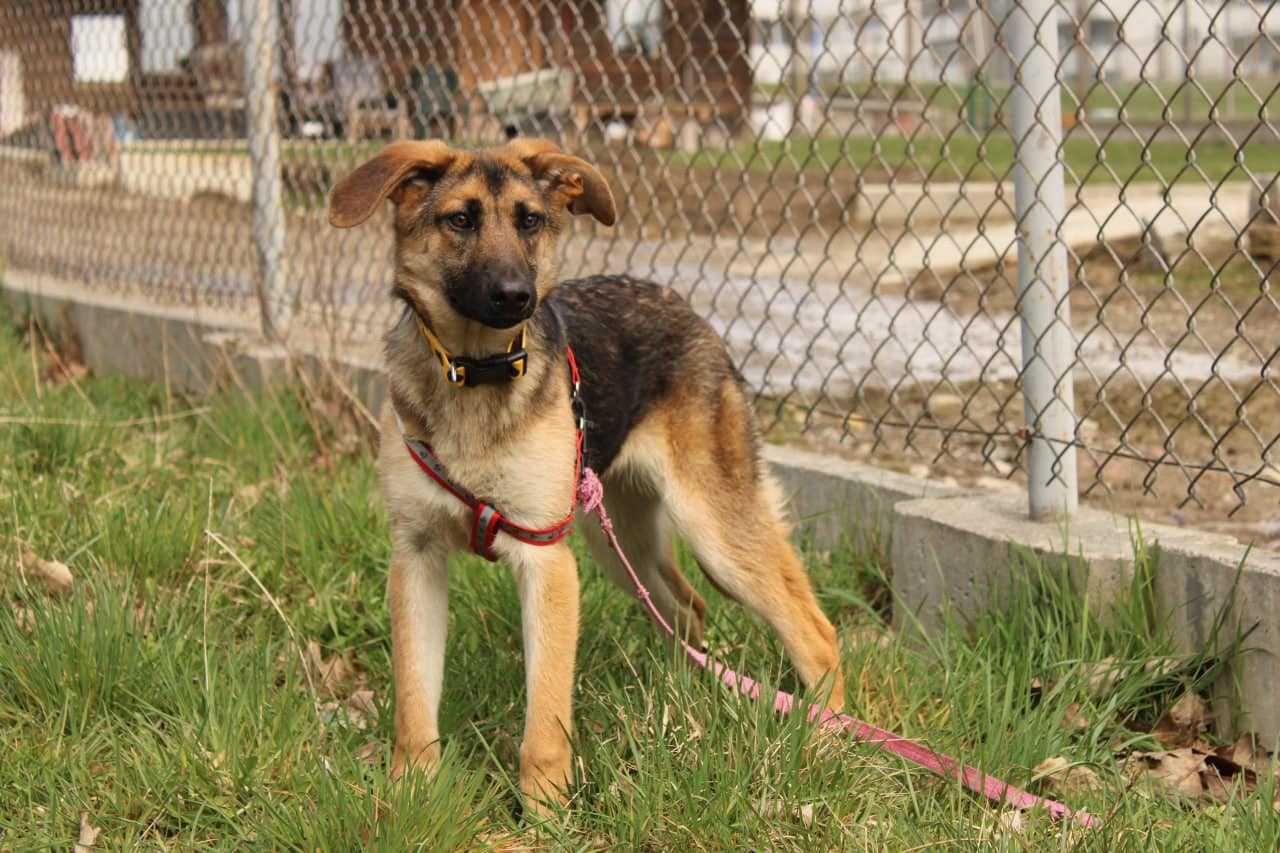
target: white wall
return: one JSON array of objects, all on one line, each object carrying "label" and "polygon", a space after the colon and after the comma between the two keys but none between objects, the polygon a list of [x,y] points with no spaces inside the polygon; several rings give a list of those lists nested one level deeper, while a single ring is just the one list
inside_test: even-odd
[{"label": "white wall", "polygon": [[73,62],[73,77],[76,82],[101,83],[123,82],[129,74],[129,59],[124,16],[119,14],[85,14],[72,16],[70,37]]},{"label": "white wall", "polygon": [[341,22],[343,11],[343,0],[308,0],[294,4],[293,34],[296,51],[296,73],[302,80],[310,80],[318,76],[324,63],[342,58],[345,53],[341,35]]},{"label": "white wall", "polygon": [[[1091,78],[1097,69],[1114,82],[1175,82],[1186,77],[1188,63],[1183,58],[1184,29],[1192,43],[1192,74],[1203,80],[1229,79],[1247,44],[1263,32],[1280,45],[1280,7],[1262,0],[1189,0],[1183,18],[1183,0],[1065,0],[1056,10],[1060,21],[1071,24],[1068,15],[1085,14],[1084,33],[1089,53],[1071,49],[1071,43],[1060,44],[1063,77],[1071,81],[1081,60]],[[1000,25],[1012,0],[981,0],[991,14],[970,14],[976,0],[813,0],[798,7],[811,10],[826,46],[817,50],[810,40],[801,47],[821,73],[839,73],[849,79],[866,79],[874,73],[877,80],[901,80],[912,57],[912,77],[920,81],[944,79],[960,85],[973,76],[972,60],[962,51],[950,64],[946,58],[958,43],[983,53],[994,49],[994,27]],[[758,83],[777,83],[784,79],[791,48],[781,39],[765,45],[754,38],[750,54]],[[1249,52],[1239,70],[1245,76],[1280,75],[1280,51],[1263,42]],[[753,0],[756,22],[786,20],[795,7],[790,0]],[[1090,20],[1119,24],[1119,42],[1105,37],[1106,27],[1099,27],[1102,38],[1090,41]],[[993,80],[1008,76],[1008,64],[1002,59],[987,66]]]},{"label": "white wall", "polygon": [[[1266,73],[1262,59],[1266,51],[1256,48],[1250,51],[1245,47],[1263,31],[1280,39],[1280,10],[1270,13],[1268,4],[1236,0],[1222,4],[1171,0],[1109,0],[1105,6],[1090,4],[1088,18],[1083,26],[1089,54],[1084,59],[1087,71],[1100,66],[1105,76],[1120,82],[1133,82],[1143,79],[1154,82],[1176,82],[1186,77],[1189,64],[1195,77],[1207,80],[1230,78],[1241,54],[1249,53],[1239,71],[1246,76]],[[1120,22],[1119,41],[1089,41],[1089,20]],[[1080,55],[1079,50],[1066,54],[1064,70],[1070,75],[1076,72]],[[1162,37],[1161,29],[1168,30],[1168,39]],[[1191,50],[1183,50],[1188,42]]]},{"label": "white wall", "polygon": [[22,70],[21,59],[16,51],[0,51],[0,136],[11,133],[26,125],[27,107]]},{"label": "white wall", "polygon": [[192,0],[140,0],[138,22],[141,33],[141,67],[144,72],[170,72],[178,70],[180,61],[188,56],[194,47],[195,35],[191,12]]},{"label": "white wall", "polygon": [[[905,19],[907,5],[903,0],[806,0],[798,5],[801,11],[809,10],[813,21],[801,37],[803,54],[819,74],[841,76],[847,79],[866,79],[874,72],[878,80],[902,80],[909,52],[906,44],[913,31]],[[785,80],[790,53],[787,36],[791,13],[797,6],[789,0],[754,0],[752,12],[757,25],[749,53],[757,83],[775,84]],[[917,25],[914,29],[914,40],[918,45],[920,29]],[[767,41],[758,38],[763,30]]]}]

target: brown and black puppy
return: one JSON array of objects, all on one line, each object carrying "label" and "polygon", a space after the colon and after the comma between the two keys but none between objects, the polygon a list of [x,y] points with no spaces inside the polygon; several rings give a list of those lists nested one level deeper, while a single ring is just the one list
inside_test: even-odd
[{"label": "brown and black puppy", "polygon": [[[471,512],[419,469],[398,436],[397,411],[408,435],[431,444],[453,479],[521,525],[545,528],[564,517],[575,500],[575,432],[564,346],[571,342],[579,360],[587,419],[587,463],[601,475],[620,539],[660,610],[695,643],[701,638],[704,604],[676,565],[673,536],[683,537],[713,584],[775,628],[806,686],[824,685],[831,709],[843,706],[836,633],[819,608],[779,509],[779,493],[761,461],[752,413],[737,373],[718,335],[674,291],[620,276],[556,283],[556,242],[572,214],[587,214],[610,226],[617,216],[608,183],[594,167],[545,141],[521,140],[493,150],[463,152],[436,141],[394,143],[342,180],[330,195],[330,222],[345,229],[362,223],[388,199],[394,206],[397,269],[394,290],[407,309],[385,340],[390,393],[378,462],[394,545],[389,582],[396,706],[395,774],[412,764],[431,765],[440,755],[437,710],[441,696],[447,605],[446,561],[450,553],[469,550]],[[499,533],[493,550],[514,569],[522,602],[528,702],[519,780],[529,808],[563,800],[570,773],[571,698],[578,631],[578,576],[568,544],[537,548]],[[453,356],[483,357],[504,353],[523,331],[528,358],[524,376],[471,388],[452,384],[418,324],[419,318]],[[629,589],[595,522],[582,525],[603,566]]]}]

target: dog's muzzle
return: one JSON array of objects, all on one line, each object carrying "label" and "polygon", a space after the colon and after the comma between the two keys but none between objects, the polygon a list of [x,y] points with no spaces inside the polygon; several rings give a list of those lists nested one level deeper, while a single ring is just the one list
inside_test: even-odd
[{"label": "dog's muzzle", "polygon": [[536,306],[537,298],[533,283],[524,281],[507,279],[494,282],[483,288],[481,314],[480,321],[490,327],[501,329],[509,328],[527,320],[531,317]]}]

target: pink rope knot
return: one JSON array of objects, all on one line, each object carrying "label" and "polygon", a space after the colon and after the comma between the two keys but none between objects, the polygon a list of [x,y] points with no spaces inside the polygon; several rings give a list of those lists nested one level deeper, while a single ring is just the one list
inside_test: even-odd
[{"label": "pink rope knot", "polygon": [[589,515],[595,512],[603,506],[604,491],[602,483],[592,468],[584,466],[578,486],[577,501],[582,507],[585,514]]}]

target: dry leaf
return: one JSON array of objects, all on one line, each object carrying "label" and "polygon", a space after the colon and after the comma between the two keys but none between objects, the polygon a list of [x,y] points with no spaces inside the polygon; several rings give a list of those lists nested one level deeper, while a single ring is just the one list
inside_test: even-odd
[{"label": "dry leaf", "polygon": [[1084,687],[1087,694],[1094,697],[1100,697],[1111,691],[1119,682],[1125,674],[1127,667],[1123,665],[1114,657],[1109,657],[1096,662],[1081,665],[1081,673],[1084,677]]},{"label": "dry leaf", "polygon": [[251,508],[255,505],[269,492],[273,492],[282,498],[289,493],[288,480],[278,472],[271,477],[242,487],[235,492],[235,497]]},{"label": "dry leaf", "polygon": [[1221,747],[1216,751],[1218,755],[1228,758],[1243,767],[1247,767],[1256,771],[1261,770],[1258,760],[1259,756],[1266,757],[1266,753],[1256,749],[1255,738],[1249,734],[1243,734],[1232,745]]},{"label": "dry leaf", "polygon": [[849,647],[870,646],[881,648],[887,648],[894,641],[891,633],[880,626],[872,625],[861,625],[845,632],[846,641]]},{"label": "dry leaf", "polygon": [[1125,762],[1126,773],[1135,778],[1147,778],[1164,787],[1193,798],[1204,797],[1219,801],[1227,800],[1239,786],[1246,792],[1255,790],[1258,776],[1251,770],[1215,752],[1190,747],[1155,753],[1135,752]]},{"label": "dry leaf", "polygon": [[[787,812],[783,801],[777,799],[762,801],[758,813],[763,818],[770,819],[779,817]],[[815,809],[813,803],[807,803],[790,810],[790,815],[798,819],[806,828],[811,827],[814,819]]]},{"label": "dry leaf", "polygon": [[1020,834],[1026,830],[1026,821],[1025,812],[1014,809],[1001,812],[998,819],[999,826],[1008,834]]},{"label": "dry leaf", "polygon": [[1209,726],[1209,705],[1203,698],[1193,692],[1187,692],[1161,717],[1152,731],[1152,735],[1164,746],[1168,748],[1191,746]]},{"label": "dry leaf", "polygon": [[1200,695],[1187,691],[1174,705],[1168,712],[1168,716],[1174,724],[1180,727],[1203,732],[1208,726],[1209,708],[1208,704]]},{"label": "dry leaf", "polygon": [[309,664],[318,677],[317,687],[322,694],[336,696],[356,678],[357,670],[350,660],[350,653],[325,657],[317,641],[308,641],[306,648],[306,657]]},{"label": "dry leaf", "polygon": [[22,563],[24,570],[36,576],[40,579],[51,594],[63,596],[71,593],[74,583],[74,577],[69,567],[60,562],[41,559],[33,552],[27,550],[22,553]]},{"label": "dry leaf", "polygon": [[365,729],[368,725],[368,718],[376,714],[376,707],[373,690],[361,689],[353,692],[347,700],[347,711],[349,720],[359,729]]},{"label": "dry leaf", "polygon": [[348,699],[347,704],[350,709],[367,715],[375,714],[377,709],[374,700],[374,694],[372,690],[368,689],[361,689],[352,693]]},{"label": "dry leaf", "polygon": [[1081,706],[1077,703],[1070,703],[1066,708],[1060,724],[1062,728],[1068,731],[1080,731],[1088,729],[1092,722],[1081,712]]},{"label": "dry leaf", "polygon": [[75,853],[85,853],[94,847],[101,830],[90,823],[87,813],[82,813],[80,817],[79,834],[77,842],[74,848]]},{"label": "dry leaf", "polygon": [[[526,841],[517,835],[502,831],[482,833],[476,837],[477,849],[485,849],[500,853],[530,853],[534,851],[545,849],[544,845],[536,841],[532,843]],[[599,849],[605,849],[603,843]],[[536,839],[536,832],[532,833]]]},{"label": "dry leaf", "polygon": [[338,436],[334,443],[334,449],[339,455],[348,456],[353,455],[361,449],[361,436],[355,432],[345,432]]},{"label": "dry leaf", "polygon": [[1177,671],[1182,664],[1177,658],[1168,657],[1154,658],[1144,661],[1140,665],[1133,661],[1122,661],[1114,657],[1108,657],[1099,661],[1081,664],[1078,671],[1083,678],[1086,694],[1096,698],[1104,698],[1128,675],[1138,669],[1149,675],[1159,676],[1167,676]]},{"label": "dry leaf", "polygon": [[357,759],[363,763],[370,765],[374,765],[378,764],[382,757],[384,752],[382,744],[377,741],[369,741],[357,749],[355,754]]},{"label": "dry leaf", "polygon": [[1095,772],[1088,767],[1076,764],[1063,757],[1052,757],[1043,761],[1034,768],[1033,772],[1046,786],[1067,794],[1100,788],[1101,782]]},{"label": "dry leaf", "polygon": [[255,505],[260,499],[263,493],[270,485],[270,481],[262,481],[257,483],[253,483],[242,487],[235,492],[235,498],[251,506]]},{"label": "dry leaf", "polygon": [[1234,790],[1234,785],[1229,778],[1225,778],[1215,773],[1207,773],[1201,772],[1201,782],[1203,789],[1203,797],[1220,803],[1230,801]]},{"label": "dry leaf", "polygon": [[86,377],[89,372],[87,366],[78,361],[57,359],[42,373],[42,380],[51,385],[58,385],[70,382],[74,383]]},{"label": "dry leaf", "polygon": [[23,632],[29,634],[35,629],[36,618],[32,610],[24,606],[14,604],[14,618],[16,626]]},{"label": "dry leaf", "polygon": [[1126,773],[1133,778],[1146,778],[1164,787],[1193,798],[1201,796],[1205,790],[1199,773],[1204,767],[1203,756],[1190,749],[1181,749],[1169,752],[1157,753],[1134,752],[1125,762]]},{"label": "dry leaf", "polygon": [[1280,781],[1280,765],[1272,754],[1259,747],[1257,736],[1247,733],[1241,735],[1233,744],[1212,750],[1216,756],[1233,762],[1240,767],[1256,773],[1274,773]]},{"label": "dry leaf", "polygon": [[1257,790],[1258,777],[1256,772],[1232,760],[1210,752],[1204,759],[1205,769],[1201,774],[1206,793],[1217,801],[1226,801],[1237,793],[1247,794]]}]

